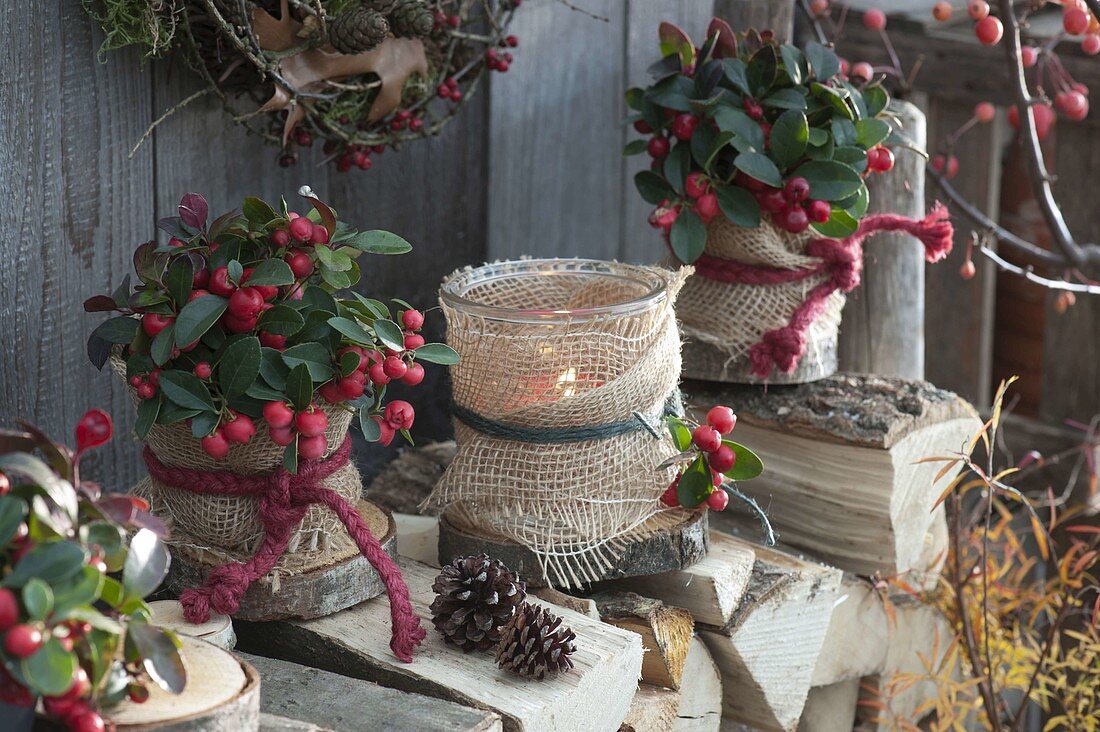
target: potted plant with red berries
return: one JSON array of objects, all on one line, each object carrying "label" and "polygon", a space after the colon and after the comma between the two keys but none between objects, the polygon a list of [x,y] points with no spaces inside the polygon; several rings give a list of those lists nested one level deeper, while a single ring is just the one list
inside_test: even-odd
[{"label": "potted plant with red berries", "polygon": [[136,490],[150,499],[154,511],[174,524],[177,556],[185,562],[222,563],[201,588],[182,594],[188,617],[199,620],[211,609],[234,615],[249,584],[273,571],[284,576],[355,558],[361,551],[382,575],[399,574],[356,511],[363,486],[349,455],[348,428],[354,420],[368,440],[388,444],[398,432],[407,439],[416,414],[408,401],[386,401],[386,387],[392,380],[415,386],[425,377],[421,362],[454,363],[458,356],[444,344],[427,344],[419,333],[425,316],[401,300],[396,314],[384,303],[347,290],[360,280],[358,257],[364,253],[395,255],[412,248],[403,238],[384,230],[358,231],[305,188],[299,192],[312,206],[308,214],[297,215],[282,201],[277,209],[257,198],[247,198],[241,209],[208,221],[208,203],[196,193],[183,196],[177,215],[157,224],[172,237],[165,244],[145,243],[135,251],[136,288],[127,280],[111,295],[99,295],[86,301],[85,310],[118,312],[93,331],[88,352],[97,367],[112,359],[115,370],[126,378],[137,404],[136,433],[146,444],[144,456],[151,475]]},{"label": "potted plant with red berries", "polygon": [[[737,381],[775,380],[798,381],[809,373],[818,379],[835,370],[835,341],[844,294],[859,283],[862,239],[874,231],[903,230],[921,239],[931,262],[943,257],[951,247],[951,228],[939,206],[922,222],[889,215],[868,215],[867,176],[891,170],[893,162],[889,96],[880,83],[856,85],[842,72],[840,59],[829,49],[812,41],[803,50],[776,42],[769,32],[734,33],[724,21],[714,19],[700,48],[678,27],[664,22],[659,28],[661,59],[650,68],[655,81],[647,88],[631,88],[626,97],[635,129],[646,137],[628,143],[625,154],[648,153],[654,162],[634,179],[642,197],[656,206],[649,222],[664,233],[674,258],[695,268],[676,305],[691,352],[685,362],[686,375]],[[814,363],[798,368],[805,355]]]},{"label": "potted plant with red berries", "polygon": [[170,556],[160,538],[166,529],[138,498],[102,494],[98,486],[79,477],[80,460],[86,451],[108,442],[113,430],[109,415],[92,409],[77,423],[75,452],[24,423],[21,430],[0,430],[0,702],[0,727],[6,730],[30,730],[38,698],[43,715],[75,732],[101,732],[112,705],[127,699],[139,703],[148,698],[150,682],[176,694],[183,690],[187,673],[178,651],[179,641],[173,633],[149,624],[150,608],[142,599],[159,586],[167,571]]}]

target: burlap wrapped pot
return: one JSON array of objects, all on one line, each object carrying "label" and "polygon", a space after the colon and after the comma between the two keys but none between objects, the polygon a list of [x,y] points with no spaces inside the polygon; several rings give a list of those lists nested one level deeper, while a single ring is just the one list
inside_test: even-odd
[{"label": "burlap wrapped pot", "polygon": [[[588,260],[565,260],[503,262],[455,272],[442,284],[441,303],[448,323],[448,342],[462,357],[452,371],[457,454],[428,501],[439,506],[452,505],[451,516],[480,533],[505,537],[531,549],[541,558],[545,575],[554,585],[573,586],[598,579],[628,539],[677,521],[658,501],[674,472],[654,469],[675,452],[658,420],[678,395],[681,355],[673,305],[687,272]],[[634,415],[644,415],[663,437],[655,437]]]},{"label": "burlap wrapped pot", "polygon": [[[766,333],[786,326],[795,310],[805,302],[811,290],[830,279],[831,273],[827,270],[796,281],[765,284],[734,283],[710,278],[698,271],[686,281],[677,304],[677,312],[685,339],[685,376],[742,383],[765,381],[792,383],[822,378],[836,371],[837,338],[845,297],[839,290],[828,296],[823,311],[806,330],[806,349],[796,369],[788,374],[773,370],[768,377],[753,376],[748,357],[750,348],[761,341]],[[821,264],[821,260],[806,253],[807,244],[820,236],[811,230],[796,235],[777,228],[765,214],[758,227],[749,229],[735,225],[722,215],[708,223],[705,256],[758,267],[788,270],[809,269]]]},{"label": "burlap wrapped pot", "polygon": [[[229,561],[246,561],[254,555],[264,537],[256,498],[192,493],[146,477],[135,486],[133,493],[147,498],[153,512],[168,523],[171,530],[169,542],[174,548],[208,564],[219,564]],[[256,419],[256,434],[247,445],[232,445],[225,459],[215,460],[205,453],[185,421],[170,425],[153,425],[145,439],[145,443],[163,465],[208,471],[228,471],[240,474],[262,474],[272,472],[281,466],[284,448],[271,441],[268,427],[262,419]],[[295,574],[355,556],[358,549],[335,514],[322,504],[311,506],[272,573],[277,582],[279,575]],[[333,453],[347,436],[353,414],[340,406],[324,403],[318,406],[328,417],[326,458]],[[362,489],[361,475],[350,460],[322,483],[353,504],[359,501]],[[112,357],[113,370],[125,377],[125,362]],[[129,389],[136,404],[138,399],[134,390]]]}]

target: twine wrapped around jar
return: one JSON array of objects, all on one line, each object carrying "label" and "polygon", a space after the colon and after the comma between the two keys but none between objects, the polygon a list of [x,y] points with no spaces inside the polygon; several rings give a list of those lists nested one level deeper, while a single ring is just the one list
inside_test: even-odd
[{"label": "twine wrapped around jar", "polygon": [[678,271],[605,262],[566,259],[505,262],[455,272],[442,284],[441,303],[448,322],[448,343],[462,356],[452,369],[457,455],[427,502],[440,506],[453,505],[458,521],[482,533],[505,537],[531,549],[543,560],[543,572],[554,585],[573,586],[599,579],[626,541],[677,521],[657,500],[675,474],[671,469],[654,469],[675,452],[659,420],[677,402],[681,363],[680,341],[672,305],[690,268]]}]

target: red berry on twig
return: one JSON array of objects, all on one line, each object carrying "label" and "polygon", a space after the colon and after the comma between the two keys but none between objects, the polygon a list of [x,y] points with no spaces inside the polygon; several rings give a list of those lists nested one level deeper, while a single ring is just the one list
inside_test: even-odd
[{"label": "red berry on twig", "polygon": [[885,14],[881,9],[875,8],[871,8],[865,12],[862,18],[863,25],[870,30],[875,31],[881,31],[885,29],[887,21]]},{"label": "red berry on twig", "polygon": [[710,509],[716,511],[722,511],[728,506],[728,495],[724,489],[717,488],[708,495],[707,500],[707,504]]},{"label": "red berry on twig", "polygon": [[718,449],[721,445],[721,436],[715,428],[708,425],[700,425],[693,430],[692,437],[692,442],[701,450],[706,453],[711,453]]},{"label": "red berry on twig", "polygon": [[729,434],[735,428],[737,419],[732,409],[727,406],[718,405],[711,408],[706,415],[706,423],[723,435]]}]

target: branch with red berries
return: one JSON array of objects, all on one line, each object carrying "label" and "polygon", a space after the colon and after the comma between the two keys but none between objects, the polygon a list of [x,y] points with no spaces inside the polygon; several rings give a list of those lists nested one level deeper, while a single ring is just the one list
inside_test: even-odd
[{"label": "branch with red berries", "polygon": [[[1078,242],[1065,222],[1040,145],[1060,117],[1072,122],[1084,120],[1089,112],[1088,89],[1069,74],[1057,54],[1058,44],[1078,38],[1081,50],[1087,55],[1100,54],[1100,0],[1071,0],[1061,3],[1062,31],[1049,38],[1034,36],[1028,21],[1031,15],[1048,3],[1043,1],[1018,8],[1009,0],[999,0],[994,8],[985,0],[969,0],[966,9],[978,41],[987,46],[1003,45],[1015,102],[1007,111],[1008,122],[1020,135],[1031,186],[1055,246],[1053,250],[1043,248],[994,222],[950,184],[960,168],[953,148],[970,129],[993,120],[997,111],[990,102],[978,102],[971,118],[945,137],[927,165],[927,173],[957,210],[975,225],[978,246],[968,246],[968,256],[959,274],[967,280],[977,272],[969,255],[976,249],[1002,270],[1060,292],[1056,302],[1061,310],[1073,303],[1074,293],[1100,294],[1100,244]],[[861,15],[865,27],[880,34],[893,64],[873,70],[886,81],[893,80],[903,91],[909,88],[917,68],[905,75],[886,31],[887,18],[883,11],[873,8]],[[821,21],[830,21],[832,13],[828,3],[820,0],[811,4],[801,3],[821,38],[827,37]],[[947,22],[956,10],[947,0],[939,0],[931,11],[936,21]],[[1009,258],[1010,253],[1020,254],[1037,263],[1017,264]]]},{"label": "branch with red berries", "polygon": [[284,199],[278,210],[258,198],[246,198],[243,208],[208,222],[208,203],[196,193],[183,196],[177,216],[160,220],[157,225],[171,236],[165,245],[150,241],[135,250],[134,264],[139,284],[131,289],[129,275],[112,295],[97,295],[85,301],[85,311],[119,313],[99,325],[89,337],[88,354],[100,369],[113,352],[125,361],[125,376],[139,399],[135,432],[143,440],[153,425],[187,423],[207,454],[220,461],[233,444],[249,444],[256,431],[254,419],[265,419],[273,442],[284,447],[284,466],[294,473],[299,458],[316,459],[325,454],[328,417],[322,403],[355,412],[365,438],[388,446],[397,432],[409,440],[415,413],[408,401],[385,402],[387,384],[395,381],[414,387],[426,376],[420,361],[455,364],[459,356],[445,344],[427,343],[420,333],[425,315],[404,301],[396,300],[397,318],[387,304],[348,290],[360,280],[359,258],[363,253],[397,255],[412,249],[403,238],[383,230],[360,231],[337,219],[335,213],[306,187],[299,192],[313,207],[305,216],[289,210]]}]

